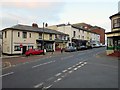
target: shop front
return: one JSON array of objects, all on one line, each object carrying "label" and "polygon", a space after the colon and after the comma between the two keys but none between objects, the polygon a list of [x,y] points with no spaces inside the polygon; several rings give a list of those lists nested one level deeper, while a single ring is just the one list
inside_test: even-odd
[{"label": "shop front", "polygon": [[46,40],[42,41],[44,40],[36,40],[37,46],[37,48],[43,50],[41,49],[46,49],[47,52],[55,51],[55,41]]}]

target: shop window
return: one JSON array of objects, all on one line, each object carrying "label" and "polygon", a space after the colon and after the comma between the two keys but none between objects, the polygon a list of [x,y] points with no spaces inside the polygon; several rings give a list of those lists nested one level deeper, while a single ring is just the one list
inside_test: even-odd
[{"label": "shop window", "polygon": [[20,46],[14,46],[14,51],[21,51],[21,50]]},{"label": "shop window", "polygon": [[23,38],[27,38],[27,32],[23,32]]}]

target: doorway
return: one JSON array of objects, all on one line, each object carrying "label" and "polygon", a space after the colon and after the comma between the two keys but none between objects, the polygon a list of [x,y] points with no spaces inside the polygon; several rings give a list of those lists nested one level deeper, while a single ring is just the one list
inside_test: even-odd
[{"label": "doorway", "polygon": [[25,53],[27,49],[27,46],[23,46],[22,50],[22,54],[26,54]]}]

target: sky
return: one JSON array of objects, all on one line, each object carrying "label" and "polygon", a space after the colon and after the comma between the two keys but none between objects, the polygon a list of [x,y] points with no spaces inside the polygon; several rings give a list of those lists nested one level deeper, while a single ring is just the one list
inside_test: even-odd
[{"label": "sky", "polygon": [[117,13],[118,11],[118,4],[119,0],[1,0],[0,3],[0,30],[5,29],[3,28],[11,27],[18,24],[28,25],[31,26],[33,22],[34,23],[37,23],[39,27],[42,27],[43,22],[47,23],[49,27],[51,25],[64,24],[62,23],[66,24],[69,22],[70,24],[81,23],[83,22],[86,23],[90,24],[94,26],[99,26],[105,29],[107,33],[111,31],[111,22],[109,18],[112,15]]}]

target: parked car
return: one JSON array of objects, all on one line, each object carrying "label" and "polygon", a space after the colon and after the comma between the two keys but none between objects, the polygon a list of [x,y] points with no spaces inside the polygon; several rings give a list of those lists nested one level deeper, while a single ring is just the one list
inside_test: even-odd
[{"label": "parked car", "polygon": [[77,50],[76,47],[70,46],[69,46],[65,48],[65,52],[72,52]]},{"label": "parked car", "polygon": [[83,45],[82,46],[81,44],[80,49],[83,50],[87,49],[87,46]]},{"label": "parked car", "polygon": [[43,52],[43,50],[37,49],[30,49],[26,51],[25,54],[27,56],[32,55],[36,55],[44,53]]}]

